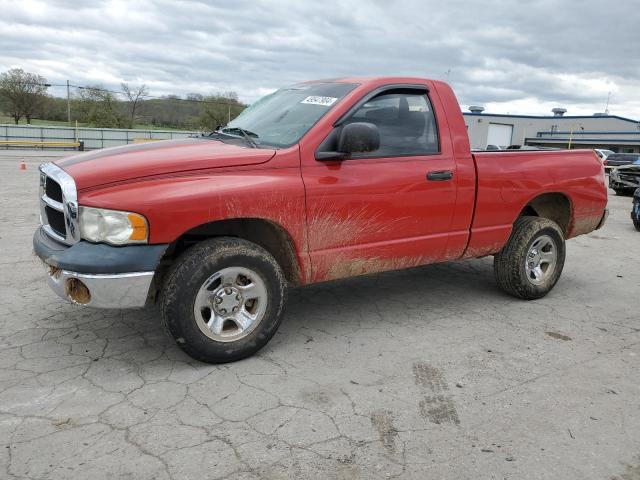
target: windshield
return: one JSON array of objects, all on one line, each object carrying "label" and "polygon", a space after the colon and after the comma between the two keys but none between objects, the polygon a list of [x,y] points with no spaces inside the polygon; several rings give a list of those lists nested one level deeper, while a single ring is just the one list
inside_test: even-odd
[{"label": "windshield", "polygon": [[258,100],[245,110],[225,127],[221,132],[248,134],[257,146],[287,147],[296,143],[322,116],[334,106],[348,93],[355,88],[356,84],[338,83],[311,83],[296,85],[281,89]]}]

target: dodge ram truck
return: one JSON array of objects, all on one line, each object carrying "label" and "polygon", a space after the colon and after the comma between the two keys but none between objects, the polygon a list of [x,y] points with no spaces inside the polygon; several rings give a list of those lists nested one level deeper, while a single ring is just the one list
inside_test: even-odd
[{"label": "dodge ram truck", "polygon": [[280,324],[288,288],[371,273],[493,255],[496,284],[507,293],[523,299],[537,299],[547,294],[559,280],[565,261],[565,240],[601,228],[606,218],[607,193],[602,163],[592,150],[471,152],[461,109],[451,88],[443,82],[414,78],[380,78],[347,78],[306,82],[278,90],[251,105],[229,124],[201,137],[124,146],[83,153],[40,166],[41,225],[33,237],[34,250],[46,265],[49,284],[58,295],[76,304],[104,308],[131,308],[157,304],[161,320],[179,347],[198,360],[212,363],[233,361],[255,353],[269,341]]}]

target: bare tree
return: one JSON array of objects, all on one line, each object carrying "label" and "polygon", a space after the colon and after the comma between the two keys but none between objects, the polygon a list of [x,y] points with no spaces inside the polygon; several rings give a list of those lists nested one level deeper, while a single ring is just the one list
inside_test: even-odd
[{"label": "bare tree", "polygon": [[47,80],[42,76],[26,72],[21,69],[16,68],[0,74],[0,94],[5,100],[5,108],[17,125],[20,119],[24,116],[29,124],[36,113],[41,110],[46,99],[46,92],[48,87]]},{"label": "bare tree", "polygon": [[128,101],[129,107],[130,128],[133,128],[136,122],[140,117],[140,111],[143,98],[149,94],[145,83],[137,88],[132,88],[126,83],[121,83],[121,89]]}]

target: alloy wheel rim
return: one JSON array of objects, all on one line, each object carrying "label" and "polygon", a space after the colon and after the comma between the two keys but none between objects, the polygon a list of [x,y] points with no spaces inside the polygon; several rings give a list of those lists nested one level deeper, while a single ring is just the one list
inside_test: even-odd
[{"label": "alloy wheel rim", "polygon": [[529,248],[525,260],[525,270],[528,281],[534,285],[539,285],[545,282],[548,278],[552,276],[556,266],[558,253],[556,243],[550,235],[542,235],[534,240]]},{"label": "alloy wheel rim", "polygon": [[205,280],[196,295],[194,303],[194,317],[199,328],[207,337],[220,342],[233,342],[245,337],[251,333],[262,320],[266,312],[268,295],[266,285],[263,279],[255,271],[242,267],[228,267],[218,271]]}]

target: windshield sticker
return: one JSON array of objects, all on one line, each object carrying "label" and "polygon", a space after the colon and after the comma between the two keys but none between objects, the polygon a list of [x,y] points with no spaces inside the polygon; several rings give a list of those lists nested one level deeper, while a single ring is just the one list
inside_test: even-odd
[{"label": "windshield sticker", "polygon": [[339,99],[335,97],[319,96],[308,96],[303,100],[299,103],[306,104],[311,104],[316,105],[329,106],[336,102]]}]

